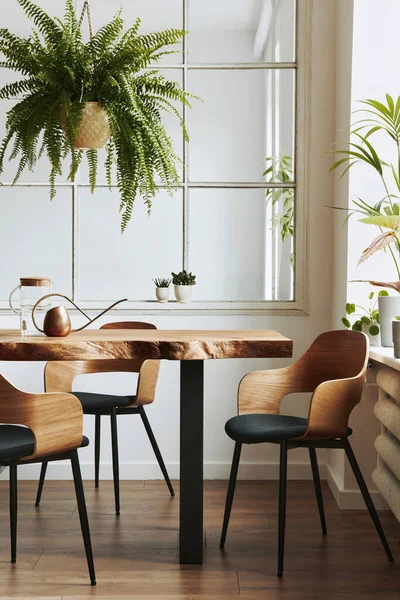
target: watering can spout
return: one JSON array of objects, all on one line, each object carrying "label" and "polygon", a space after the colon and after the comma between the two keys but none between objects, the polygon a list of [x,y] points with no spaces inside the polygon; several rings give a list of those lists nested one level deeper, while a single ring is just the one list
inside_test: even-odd
[{"label": "watering can spout", "polygon": [[[54,293],[42,297],[34,306],[32,312],[32,320],[35,327],[38,331],[50,337],[65,337],[69,335],[69,333],[83,330],[120,303],[127,301],[127,299],[120,300],[114,303],[92,319],[69,298],[63,295]],[[71,320],[67,309],[63,306],[58,306],[51,309],[46,313],[43,325],[43,329],[39,328],[35,320],[35,310],[42,301],[51,297],[58,297],[63,298],[69,302],[82,314],[88,319],[88,323],[78,329],[72,330],[71,327]]]}]

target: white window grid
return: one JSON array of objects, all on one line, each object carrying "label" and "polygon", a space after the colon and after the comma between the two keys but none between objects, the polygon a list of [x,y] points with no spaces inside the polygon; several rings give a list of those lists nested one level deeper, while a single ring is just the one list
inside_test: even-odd
[{"label": "white window grid", "polygon": [[[290,69],[295,73],[295,120],[294,153],[295,176],[290,183],[268,182],[200,182],[190,181],[189,172],[189,158],[190,142],[183,141],[183,158],[182,179],[178,187],[183,193],[183,223],[182,268],[189,269],[189,229],[188,224],[190,189],[293,189],[295,193],[295,220],[293,248],[295,258],[292,278],[293,300],[231,301],[195,301],[188,304],[179,304],[172,302],[160,304],[155,301],[128,301],[117,312],[128,311],[132,314],[154,314],[158,313],[177,314],[197,314],[201,313],[214,314],[270,314],[283,315],[308,314],[307,223],[308,156],[309,148],[311,62],[312,8],[313,0],[296,0],[295,15],[295,58],[293,62],[244,62],[222,63],[193,63],[189,61],[188,39],[184,36],[182,46],[183,63],[157,65],[157,70],[172,70],[182,72],[182,88],[188,91],[188,75],[190,71],[203,70],[261,70],[265,71]],[[79,176],[75,182],[56,182],[56,188],[70,188],[72,195],[72,299],[86,310],[99,310],[109,305],[109,301],[81,301],[79,297],[79,285],[78,262],[79,245],[78,234],[79,229],[78,214],[79,188],[90,188],[90,183],[78,181]],[[182,0],[183,29],[188,31],[189,0]],[[49,187],[49,183],[44,182],[17,182],[14,187]],[[183,121],[190,131],[190,108],[183,106]],[[8,302],[0,299],[0,311],[8,310]],[[108,187],[107,183],[98,183],[96,187]],[[2,182],[2,186],[12,186],[12,182]],[[272,235],[272,246],[276,246],[275,236]]]}]

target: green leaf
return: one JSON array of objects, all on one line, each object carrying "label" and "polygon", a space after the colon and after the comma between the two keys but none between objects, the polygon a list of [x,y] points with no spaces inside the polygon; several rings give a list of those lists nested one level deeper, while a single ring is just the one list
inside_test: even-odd
[{"label": "green leaf", "polygon": [[352,326],[352,330],[357,331],[362,331],[362,325],[361,321],[356,321]]},{"label": "green leaf", "polygon": [[385,290],[380,290],[378,294],[378,296],[382,297],[385,296],[389,296],[389,293]]},{"label": "green leaf", "polygon": [[342,322],[348,330],[351,326],[351,325],[350,321],[346,318],[342,318]]},{"label": "green leaf", "polygon": [[360,320],[361,320],[362,323],[366,325],[370,325],[371,321],[371,319],[365,316],[362,316]]},{"label": "green leaf", "polygon": [[359,221],[366,224],[370,224],[389,229],[396,230],[400,227],[400,216],[394,215],[382,215],[380,216],[373,216],[360,219]]},{"label": "green leaf", "polygon": [[370,300],[372,300],[374,296],[374,292],[373,291],[369,293],[368,298]]},{"label": "green leaf", "polygon": [[375,336],[379,334],[380,330],[378,326],[376,325],[372,325],[369,329],[368,331],[371,336]]},{"label": "green leaf", "polygon": [[352,304],[351,303],[347,303],[346,306],[346,313],[349,315],[353,313],[354,312],[352,306]]}]

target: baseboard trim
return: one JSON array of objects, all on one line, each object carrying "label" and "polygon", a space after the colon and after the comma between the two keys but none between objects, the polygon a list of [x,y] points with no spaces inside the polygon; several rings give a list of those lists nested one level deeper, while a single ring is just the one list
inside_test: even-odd
[{"label": "baseboard trim", "polygon": [[[277,463],[269,462],[262,463],[258,462],[243,462],[240,465],[238,478],[242,480],[277,480],[279,476],[279,467]],[[158,463],[141,463],[120,463],[120,480],[157,480],[162,478]],[[209,480],[218,479],[228,480],[230,470],[230,463],[205,462],[204,467],[204,478]],[[65,461],[49,463],[46,478],[54,480],[68,480],[72,478],[70,465]],[[288,463],[288,480],[308,480],[313,479],[309,463]],[[40,464],[22,465],[18,468],[18,478],[25,480],[35,480],[39,478]],[[93,463],[81,463],[82,478],[89,480],[94,478],[94,468]],[[112,463],[101,463],[100,479],[112,480]],[[179,479],[179,462],[166,464],[171,479]],[[320,475],[323,480],[326,475],[326,464],[320,464]],[[8,469],[0,475],[0,481],[8,478]]]},{"label": "baseboard trim", "polygon": [[[357,510],[365,510],[366,508],[365,503],[360,491],[357,489],[344,489],[343,485],[339,482],[335,473],[329,465],[325,465],[326,469],[326,480],[335,499],[340,509]],[[371,497],[377,510],[391,510],[390,508],[378,490],[370,490]]]}]

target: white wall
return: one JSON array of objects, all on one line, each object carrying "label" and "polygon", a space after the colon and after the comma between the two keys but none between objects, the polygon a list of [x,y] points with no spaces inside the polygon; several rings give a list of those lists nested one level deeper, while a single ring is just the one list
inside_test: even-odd
[{"label": "white wall", "polygon": [[[330,158],[324,153],[333,143],[335,101],[334,94],[335,72],[335,3],[317,1],[314,5],[312,42],[313,48],[311,89],[312,105],[309,196],[308,212],[309,316],[278,317],[270,316],[169,316],[157,315],[148,318],[160,328],[170,329],[205,328],[229,329],[234,328],[275,329],[294,339],[294,358],[298,357],[318,334],[330,328],[332,303],[332,212],[325,207],[333,201],[333,179],[328,173]],[[206,362],[205,474],[209,477],[227,477],[233,448],[232,442],[224,434],[224,423],[236,411],[236,390],[242,375],[251,370],[284,365],[289,361],[277,360],[227,360]],[[177,477],[179,420],[178,399],[178,363],[164,363],[162,367],[156,402],[147,411],[171,475]],[[120,448],[121,476],[130,478],[159,477],[159,472],[139,421],[133,417],[120,420]],[[241,476],[258,477],[277,476],[277,453],[275,447],[263,445],[244,449]],[[43,365],[1,363],[0,371],[25,390],[41,390]],[[307,454],[300,450],[290,454],[290,462],[301,464],[288,470],[292,476],[299,477],[309,474]],[[104,443],[102,447],[103,476],[111,476],[109,436],[104,428]],[[307,415],[307,401],[290,398],[285,404],[285,410],[294,414]],[[81,451],[85,477],[92,477],[93,448]],[[18,327],[17,319],[8,315],[0,315],[0,328]],[[85,432],[93,439],[93,420],[89,416],[85,420]],[[66,476],[67,470],[57,465],[51,473],[54,478]],[[121,383],[110,384],[112,390],[122,393],[124,388]],[[30,250],[20,240],[21,252]],[[94,384],[101,390],[105,389],[103,382]]]},{"label": "white wall", "polygon": [[[337,17],[337,41],[336,140],[342,144],[348,139],[348,133],[344,130],[361,115],[350,113],[361,108],[359,100],[371,98],[385,102],[385,93],[398,97],[399,91],[393,65],[398,52],[398,38],[397,25],[400,15],[400,3],[395,0],[381,0],[378,5],[372,0],[355,0],[353,17],[353,1],[339,0]],[[338,327],[347,301],[367,306],[366,298],[371,289],[368,284],[350,283],[354,279],[375,279],[391,281],[397,279],[395,270],[389,256],[382,252],[378,253],[362,265],[357,266],[361,253],[377,235],[376,228],[359,223],[355,218],[351,219],[347,229],[341,226],[344,220],[343,214],[336,214],[334,232],[335,248],[335,264],[333,285],[334,297],[333,325]],[[373,446],[374,440],[380,431],[379,424],[373,415],[373,406],[377,399],[376,388],[365,388],[361,403],[353,412],[350,423],[354,430],[352,442],[362,470],[370,488],[375,489],[370,479],[376,464],[376,453]],[[381,182],[368,167],[355,166],[343,180],[335,179],[335,206],[350,206],[351,199],[358,196],[374,204],[385,195]],[[362,505],[358,503],[354,478],[342,452],[336,452],[329,455],[329,468],[340,492],[337,497],[342,507]],[[384,137],[371,138],[380,150],[379,155],[384,159],[391,155],[391,143]],[[350,57],[352,57],[352,69],[349,71]]]}]

